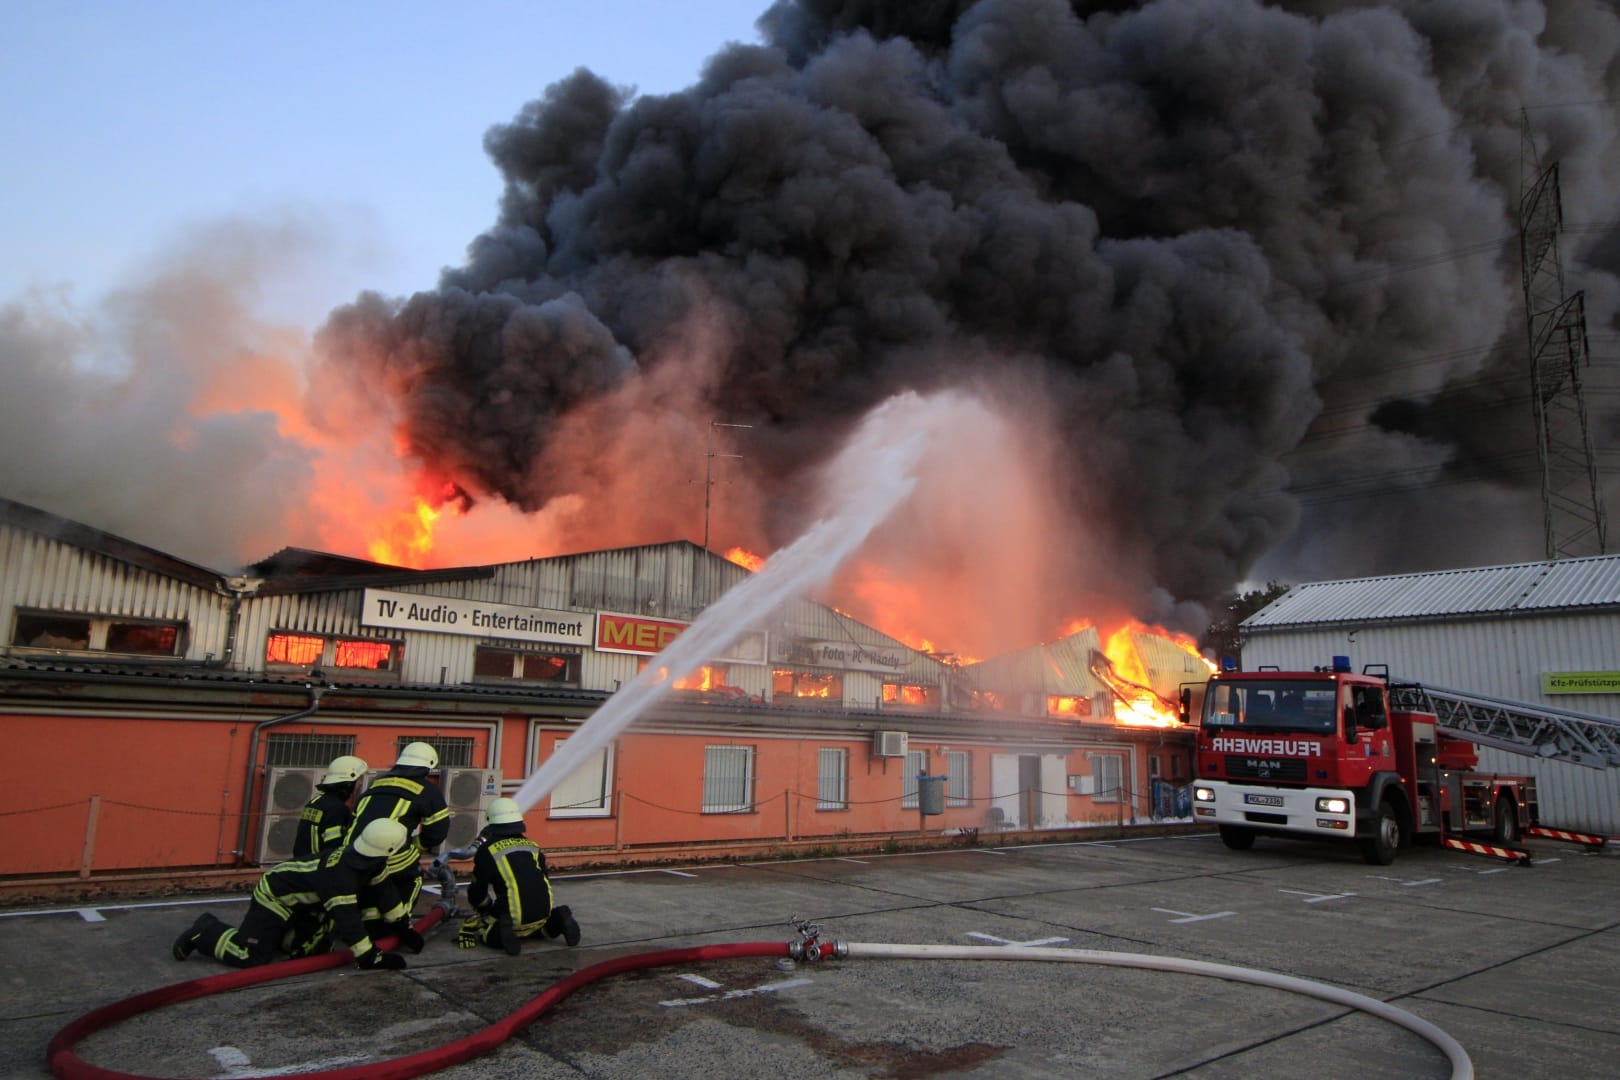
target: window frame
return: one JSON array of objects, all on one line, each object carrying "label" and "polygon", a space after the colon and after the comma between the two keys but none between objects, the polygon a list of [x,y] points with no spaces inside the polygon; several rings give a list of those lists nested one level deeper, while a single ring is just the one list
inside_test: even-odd
[{"label": "window frame", "polygon": [[971,754],[964,750],[946,750],[945,754],[947,765],[946,802],[948,806],[962,806],[971,805]]},{"label": "window frame", "polygon": [[[817,801],[815,809],[819,812],[849,811],[849,751],[847,747],[819,747],[817,761]],[[836,762],[836,768],[830,771],[828,767],[830,762]],[[835,793],[829,789],[836,789]]]},{"label": "window frame", "polygon": [[928,768],[928,752],[925,750],[907,749],[902,779],[901,809],[920,809],[920,785],[917,776]]},{"label": "window frame", "polygon": [[[1125,754],[1120,752],[1093,752],[1090,758],[1092,780],[1093,784],[1092,795],[1093,801],[1100,803],[1118,803],[1124,799],[1124,766]],[[1108,778],[1106,774],[1111,771],[1114,773],[1113,784],[1107,783]]]},{"label": "window frame", "polygon": [[[110,660],[180,660],[185,658],[189,645],[189,624],[187,620],[47,609],[19,606],[13,611],[9,649],[52,653],[99,654]],[[109,637],[122,628],[133,630],[168,630],[174,634],[171,649],[166,652],[109,648]],[[30,644],[20,638],[29,619],[39,624],[36,634],[50,632],[49,623],[60,629],[72,624],[73,629],[83,628],[83,637],[66,646]]]},{"label": "window frame", "polygon": [[[756,760],[756,749],[753,745],[730,744],[709,744],[704,747],[704,766],[700,807],[703,814],[724,814],[753,813],[755,808]],[[739,779],[735,780],[730,776],[721,776],[715,766],[718,759],[740,754],[742,766]],[[742,802],[722,801],[717,796],[731,793],[718,790],[722,784],[728,785],[740,782]]]},{"label": "window frame", "polygon": [[[554,785],[548,799],[548,817],[558,819],[603,818],[612,817],[613,787],[616,742],[610,740]],[[595,805],[577,800],[558,806],[558,794],[561,790],[566,798],[569,794],[564,787],[571,782],[580,783],[582,791],[587,785],[579,779],[589,769],[596,770],[598,799]],[[552,743],[552,757],[556,755],[567,741],[567,737],[560,737]]]}]

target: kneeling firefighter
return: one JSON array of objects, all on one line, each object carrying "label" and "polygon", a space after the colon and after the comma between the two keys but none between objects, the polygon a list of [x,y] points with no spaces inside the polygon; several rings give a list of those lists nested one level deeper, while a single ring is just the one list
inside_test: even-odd
[{"label": "kneeling firefighter", "polygon": [[548,938],[562,937],[570,947],[578,944],[582,933],[568,905],[553,907],[553,894],[544,854],[526,835],[522,809],[514,799],[504,797],[493,800],[486,811],[487,823],[480,836],[480,844],[474,856],[473,877],[468,888],[468,901],[475,911],[459,928],[457,943],[460,948],[474,948],[481,943],[517,956],[521,951],[521,940],[541,931]]},{"label": "kneeling firefighter", "polygon": [[299,953],[311,950],[284,941],[290,928],[314,915],[329,920],[336,939],[353,952],[356,965],[361,968],[404,969],[404,957],[375,948],[360,915],[360,897],[363,892],[387,911],[388,929],[410,950],[420,953],[424,939],[408,922],[409,911],[398,900],[386,873],[389,859],[406,845],[409,833],[399,821],[379,820],[369,824],[352,841],[320,858],[281,863],[261,876],[241,925],[233,928],[211,914],[203,914],[173,943],[172,954],[179,961],[200,950],[229,966],[242,968],[271,963],[284,948]]},{"label": "kneeling firefighter", "polygon": [[[448,835],[452,819],[441,788],[428,777],[439,765],[438,751],[430,744],[418,741],[409,743],[401,750],[394,766],[368,785],[357,804],[349,835],[353,836],[376,820],[393,820],[406,827],[408,842],[389,858],[387,872],[399,900],[408,913],[413,912],[422,888],[421,860],[424,852],[436,852]],[[375,932],[379,920],[387,921],[380,910],[367,903],[361,915]]]}]

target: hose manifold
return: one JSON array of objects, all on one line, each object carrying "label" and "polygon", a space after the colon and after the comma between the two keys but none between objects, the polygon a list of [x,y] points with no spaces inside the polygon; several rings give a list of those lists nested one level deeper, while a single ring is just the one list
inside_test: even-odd
[{"label": "hose manifold", "polygon": [[819,938],[821,929],[818,923],[800,920],[795,915],[792,920],[800,940],[788,943],[789,957],[795,960],[816,960],[826,957],[839,957],[846,956],[848,952],[847,945],[841,942],[822,942]]}]

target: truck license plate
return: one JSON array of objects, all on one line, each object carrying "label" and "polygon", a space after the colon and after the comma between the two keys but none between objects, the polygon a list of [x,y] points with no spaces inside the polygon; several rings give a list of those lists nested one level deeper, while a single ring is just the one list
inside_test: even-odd
[{"label": "truck license plate", "polygon": [[1283,797],[1278,795],[1260,794],[1249,793],[1244,796],[1245,803],[1252,805],[1279,807],[1284,804]]}]

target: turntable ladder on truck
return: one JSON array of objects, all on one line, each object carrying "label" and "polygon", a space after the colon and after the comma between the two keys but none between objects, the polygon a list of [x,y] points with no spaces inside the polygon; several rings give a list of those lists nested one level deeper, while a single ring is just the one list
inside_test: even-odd
[{"label": "turntable ladder on truck", "polygon": [[[1393,707],[1436,715],[1438,728],[1454,738],[1530,757],[1566,762],[1596,769],[1620,767],[1620,720],[1416,683],[1392,683],[1389,691]],[[1526,829],[1527,834],[1580,843],[1594,849],[1605,845],[1605,837],[1537,826]]]}]

